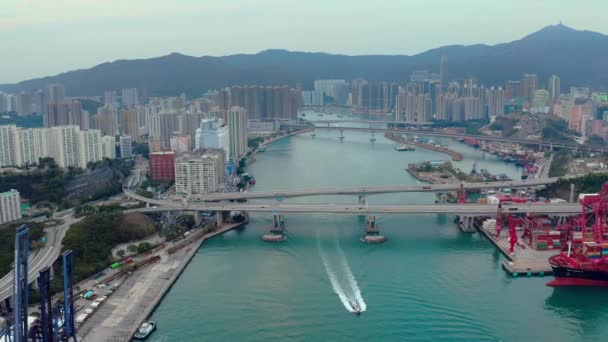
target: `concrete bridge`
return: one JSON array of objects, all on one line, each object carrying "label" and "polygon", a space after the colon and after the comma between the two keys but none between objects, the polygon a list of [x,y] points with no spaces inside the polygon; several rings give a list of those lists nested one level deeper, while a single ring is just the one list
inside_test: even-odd
[{"label": "concrete bridge", "polygon": [[[598,152],[603,153],[608,152],[608,148],[599,147],[583,146],[576,144],[553,143],[548,141],[525,139],[476,135],[453,133],[442,132],[427,130],[404,129],[392,128],[385,128],[371,127],[371,123],[387,123],[385,122],[365,121],[361,123],[370,123],[370,127],[333,126],[330,125],[335,121],[318,121],[319,125],[314,126],[314,130],[338,130],[342,132],[347,131],[356,131],[375,132],[405,134],[439,137],[445,137],[457,139],[463,138],[467,138],[485,141],[493,141],[507,143],[514,143],[524,145],[530,145],[542,147],[546,147],[550,149],[557,148],[563,149],[582,150],[592,152]],[[291,125],[290,127],[298,128],[311,127],[301,125]],[[320,126],[321,122],[328,126]]]},{"label": "concrete bridge", "polygon": [[[511,188],[524,188],[555,183],[559,178],[555,177],[553,178],[505,181],[495,182],[485,182],[450,184],[405,185],[373,186],[350,187],[340,188],[297,189],[253,192],[244,192],[214,193],[202,195],[192,195],[187,197],[187,202],[198,201],[215,201],[249,199],[303,197],[309,196],[330,195],[357,195],[362,196],[374,194],[399,193],[406,192],[434,192],[463,191],[488,189]],[[166,200],[158,200],[150,199],[137,195],[126,187],[123,192],[128,196],[135,199],[153,204],[164,205],[168,203]],[[175,197],[174,202],[183,203],[184,197]]]},{"label": "concrete bridge", "polygon": [[[492,204],[392,204],[374,205],[348,204],[288,204],[266,203],[238,203],[226,202],[218,203],[178,204],[174,202],[166,201],[163,206],[133,209],[132,211],[137,211],[146,213],[174,211],[209,211],[218,212],[233,211],[283,213],[340,213],[361,215],[382,213],[387,214],[436,214],[443,213],[447,214],[466,215],[495,216],[498,210],[498,205]],[[580,214],[581,210],[580,204],[543,204],[528,203],[524,204],[502,205],[503,213],[522,214],[542,214],[566,216]]]}]

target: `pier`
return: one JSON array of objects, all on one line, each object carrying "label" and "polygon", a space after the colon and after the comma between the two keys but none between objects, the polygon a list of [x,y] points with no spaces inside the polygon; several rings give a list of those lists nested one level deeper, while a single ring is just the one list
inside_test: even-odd
[{"label": "pier", "polygon": [[510,245],[508,237],[497,239],[493,233],[478,226],[478,231],[486,237],[508,260],[503,262],[502,267],[508,274],[514,277],[529,276],[544,276],[554,274],[548,261],[549,257],[559,253],[559,250],[552,250],[540,251],[534,250],[531,246],[527,246],[520,242],[515,245],[513,255],[509,251]]},{"label": "pier", "polygon": [[[132,337],[142,323],[150,316],[192,259],[204,242],[214,237],[248,224],[247,220],[243,222],[223,224],[220,228],[210,232],[199,231],[194,233],[170,247],[162,250],[156,254],[160,257],[160,261],[123,278],[122,283],[116,290],[80,328],[78,334],[80,340],[103,341],[131,341]],[[104,283],[105,279],[99,282]]]}]

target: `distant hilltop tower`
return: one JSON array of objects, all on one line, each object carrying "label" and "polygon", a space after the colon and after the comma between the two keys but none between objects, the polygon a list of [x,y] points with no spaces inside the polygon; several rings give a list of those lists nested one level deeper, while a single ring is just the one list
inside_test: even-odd
[{"label": "distant hilltop tower", "polygon": [[448,59],[446,55],[441,56],[440,65],[440,84],[442,89],[446,87],[447,87],[447,65]]}]

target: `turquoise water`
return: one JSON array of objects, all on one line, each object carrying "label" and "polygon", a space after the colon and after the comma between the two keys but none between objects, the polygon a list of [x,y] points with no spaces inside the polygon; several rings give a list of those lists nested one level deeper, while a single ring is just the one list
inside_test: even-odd
[{"label": "turquoise water", "polygon": [[[437,340],[456,341],[602,341],[608,333],[608,295],[604,289],[553,289],[545,286],[548,278],[511,279],[500,269],[503,258],[487,240],[477,234],[464,234],[459,231],[450,215],[378,215],[378,226],[389,240],[383,245],[366,245],[359,242],[365,219],[352,214],[285,214],[288,240],[279,244],[264,243],[259,239],[271,222],[271,215],[255,214],[247,228],[212,239],[203,246],[152,316],[159,324],[150,341],[261,341],[277,339],[303,341]],[[369,134],[345,132],[344,143],[337,139],[339,133],[327,131],[316,136],[302,135],[279,141],[257,156],[257,162],[248,169],[257,179],[257,190],[336,186],[418,184],[404,169],[407,163],[425,160],[447,160],[445,155],[420,149],[413,152],[395,152],[395,144],[378,135],[375,144],[369,143]],[[445,141],[465,155],[465,161],[454,163],[463,170],[468,172],[475,160],[478,167],[516,177],[520,172],[517,168],[454,141]],[[368,203],[433,203],[432,194],[368,195]],[[285,203],[355,203],[356,196],[325,196],[284,200]],[[366,310],[359,318],[349,311],[349,302],[356,300]]]}]

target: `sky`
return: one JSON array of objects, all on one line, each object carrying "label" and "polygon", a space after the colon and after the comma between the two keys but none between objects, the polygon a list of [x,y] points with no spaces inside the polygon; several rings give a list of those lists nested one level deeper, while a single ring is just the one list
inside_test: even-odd
[{"label": "sky", "polygon": [[608,24],[596,14],[608,12],[608,0],[337,0],[0,0],[0,84],[47,76],[117,60],[157,57],[175,52],[196,56],[219,56],[240,53],[255,53],[266,49],[277,48],[290,50],[347,54],[414,54],[444,45],[461,44],[494,44],[516,40],[547,25],[557,24],[560,20],[572,28],[608,33]]}]

